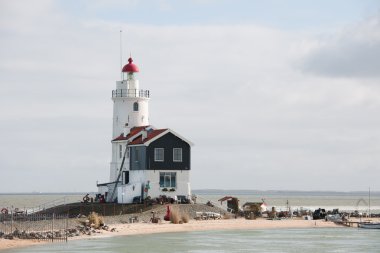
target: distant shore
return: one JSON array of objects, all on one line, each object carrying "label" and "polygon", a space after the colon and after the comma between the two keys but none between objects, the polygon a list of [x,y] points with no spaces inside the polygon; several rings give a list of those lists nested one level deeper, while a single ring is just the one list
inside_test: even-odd
[{"label": "distant shore", "polygon": [[[202,231],[235,230],[268,229],[278,229],[301,228],[334,228],[339,226],[332,222],[327,222],[323,220],[307,220],[295,219],[273,220],[260,219],[254,220],[247,220],[243,218],[239,218],[237,219],[211,220],[200,220],[202,221],[191,220],[187,223],[183,224],[172,224],[169,222],[162,222],[158,224],[148,223],[142,223],[114,224],[110,226],[117,230],[114,232],[101,230],[100,233],[89,236],[87,235],[82,235],[77,237],[69,238],[68,243],[72,240],[79,240],[106,237],[135,235],[161,233],[182,232]],[[50,243],[46,241],[13,239],[15,240],[0,239],[0,250],[4,250],[13,248],[26,247]]]}]

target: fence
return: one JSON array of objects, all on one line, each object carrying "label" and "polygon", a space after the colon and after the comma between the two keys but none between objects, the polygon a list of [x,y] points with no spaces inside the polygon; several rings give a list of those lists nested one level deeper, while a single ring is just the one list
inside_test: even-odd
[{"label": "fence", "polygon": [[11,239],[15,238],[26,239],[30,239],[52,241],[67,241],[68,233],[68,219],[67,215],[45,214],[32,214],[28,215],[24,214],[13,214],[0,214],[0,238]]}]

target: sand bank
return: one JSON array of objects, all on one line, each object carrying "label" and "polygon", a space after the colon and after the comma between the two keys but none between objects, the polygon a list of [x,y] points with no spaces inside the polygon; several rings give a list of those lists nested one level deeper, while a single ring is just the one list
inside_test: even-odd
[{"label": "sand bank", "polygon": [[[69,240],[86,239],[99,237],[120,236],[145,234],[179,232],[201,231],[220,230],[236,230],[243,229],[241,230],[254,229],[273,229],[296,228],[318,228],[339,227],[332,222],[326,222],[322,220],[297,220],[293,219],[285,220],[264,220],[266,219],[248,220],[240,218],[238,219],[214,220],[204,220],[200,221],[192,220],[188,223],[184,224],[172,224],[168,222],[163,222],[158,224],[146,223],[120,224],[115,224],[111,225],[112,228],[116,228],[116,232],[111,232],[102,230],[98,233],[94,234],[90,236],[84,235],[77,237],[69,238]],[[0,239],[0,250],[3,250],[18,247],[24,247],[47,243],[51,243],[46,241],[28,240],[15,239],[13,240]]]}]

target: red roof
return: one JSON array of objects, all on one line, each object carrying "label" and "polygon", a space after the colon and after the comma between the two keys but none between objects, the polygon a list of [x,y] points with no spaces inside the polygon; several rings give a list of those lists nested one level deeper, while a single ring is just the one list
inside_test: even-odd
[{"label": "red roof", "polygon": [[152,130],[147,132],[147,137],[142,140],[142,135],[139,136],[130,142],[129,145],[136,145],[143,144],[152,139],[158,135],[162,133],[168,129],[155,129],[157,130]]},{"label": "red roof", "polygon": [[133,63],[133,59],[130,57],[128,60],[129,63],[124,66],[122,70],[122,72],[139,72],[139,69],[137,65]]},{"label": "red roof", "polygon": [[126,140],[137,134],[149,126],[141,126],[139,127],[135,127],[131,129],[129,134],[126,136],[125,137],[123,133],[122,133],[116,138],[111,141],[114,141]]}]

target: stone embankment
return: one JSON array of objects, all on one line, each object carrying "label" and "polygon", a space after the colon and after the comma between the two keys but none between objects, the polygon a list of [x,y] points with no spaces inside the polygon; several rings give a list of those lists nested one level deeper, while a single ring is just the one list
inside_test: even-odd
[{"label": "stone embankment", "polygon": [[[33,227],[37,228],[44,227],[46,228],[46,221],[38,221],[28,222],[32,232],[21,231],[16,228],[13,232],[6,234],[0,231],[0,238],[12,240],[16,238],[23,239],[47,240],[56,238],[60,239],[68,237],[75,237],[83,235],[91,236],[91,235],[103,233],[103,231],[113,232],[117,229],[110,227],[114,224],[137,223],[135,222],[144,223],[150,223],[153,215],[152,212],[154,212],[154,215],[162,220],[167,211],[167,205],[155,205],[151,210],[144,212],[140,212],[132,214],[127,214],[112,216],[107,216],[103,217],[104,224],[98,228],[95,228],[94,224],[90,224],[87,216],[80,215],[76,218],[71,218],[67,219],[67,228],[65,229],[50,231],[33,231]],[[187,214],[190,219],[194,219],[197,212],[210,212],[217,213],[223,216],[227,214],[226,211],[218,207],[205,205],[206,204],[169,204],[171,210],[175,209],[182,214]]]}]

